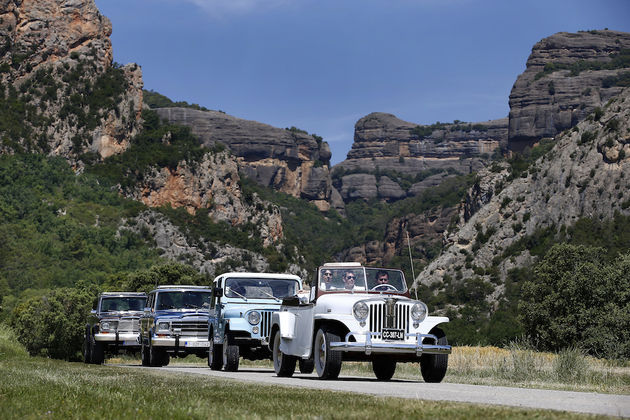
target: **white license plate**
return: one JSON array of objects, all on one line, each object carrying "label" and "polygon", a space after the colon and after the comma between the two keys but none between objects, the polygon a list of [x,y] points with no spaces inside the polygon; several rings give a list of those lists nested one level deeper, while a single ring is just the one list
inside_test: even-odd
[{"label": "white license plate", "polygon": [[404,340],[405,336],[405,334],[404,330],[400,329],[383,329],[382,332],[382,339],[385,340],[398,340],[396,341]]},{"label": "white license plate", "polygon": [[209,342],[205,341],[206,342],[194,341],[187,341],[183,343],[185,347],[199,347],[197,348],[209,347]]}]

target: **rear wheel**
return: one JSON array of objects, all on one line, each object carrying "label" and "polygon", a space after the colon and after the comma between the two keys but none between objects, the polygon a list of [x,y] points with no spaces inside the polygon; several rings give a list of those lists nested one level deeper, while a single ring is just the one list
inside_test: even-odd
[{"label": "rear wheel", "polygon": [[[420,360],[420,367],[423,378],[425,382],[434,383],[440,383],[446,374],[448,363],[448,354],[422,354]],[[446,336],[442,330],[437,328],[430,332],[438,337],[437,345],[446,345],[448,344]]]},{"label": "rear wheel", "polygon": [[272,359],[273,358],[274,369],[278,377],[291,377],[295,371],[296,363],[296,357],[294,356],[284,354],[280,349],[280,332],[276,332],[274,336],[273,349]]},{"label": "rear wheel", "polygon": [[214,338],[212,334],[209,338],[208,366],[213,370],[221,370],[223,362],[222,357],[222,350],[223,350],[221,345],[215,345]]},{"label": "rear wheel", "polygon": [[340,337],[325,326],[318,330],[315,338],[314,349],[314,360],[315,368],[320,379],[336,379],[340,373],[342,362],[342,352],[330,350],[330,343],[340,341]]},{"label": "rear wheel", "polygon": [[390,380],[393,376],[395,372],[396,368],[396,363],[397,362],[386,356],[378,356],[373,359],[372,364],[373,371],[377,379],[382,381],[386,381]]},{"label": "rear wheel", "polygon": [[230,343],[230,338],[228,334],[225,334],[224,338],[224,342],[222,348],[223,352],[223,364],[224,370],[229,371],[237,371],[239,364],[239,348],[237,344]]}]

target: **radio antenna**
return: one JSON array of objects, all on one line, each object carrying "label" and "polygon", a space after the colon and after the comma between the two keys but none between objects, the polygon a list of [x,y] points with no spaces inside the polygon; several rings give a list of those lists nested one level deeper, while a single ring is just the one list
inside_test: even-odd
[{"label": "radio antenna", "polygon": [[[409,254],[410,262],[412,273],[412,277],[414,281],[413,285],[416,281],[415,274],[414,266],[412,256],[410,242],[410,238],[407,230],[405,228],[405,232],[407,237]],[[418,300],[417,288],[419,287],[415,286],[415,292],[416,300]]]}]

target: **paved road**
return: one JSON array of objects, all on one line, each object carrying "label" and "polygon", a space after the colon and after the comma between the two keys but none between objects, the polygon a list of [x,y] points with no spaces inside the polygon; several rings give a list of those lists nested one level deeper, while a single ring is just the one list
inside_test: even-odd
[{"label": "paved road", "polygon": [[531,389],[446,383],[432,384],[410,380],[391,380],[386,386],[372,378],[360,377],[343,377],[333,381],[318,380],[315,374],[305,375],[297,373],[291,378],[278,378],[271,369],[245,368],[236,372],[213,371],[206,367],[192,367],[172,366],[160,368],[133,367],[144,369],[152,369],[164,371],[206,375],[221,378],[229,378],[250,383],[255,382],[272,385],[296,386],[317,389],[361,393],[384,397],[396,397],[414,399],[465,402],[466,403],[500,405],[529,408],[558,410],[583,413],[626,417],[630,418],[630,395],[620,395],[579,392]]}]

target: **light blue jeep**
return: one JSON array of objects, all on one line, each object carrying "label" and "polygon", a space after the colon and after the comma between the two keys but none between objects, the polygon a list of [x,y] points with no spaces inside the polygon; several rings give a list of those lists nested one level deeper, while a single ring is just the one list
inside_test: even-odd
[{"label": "light blue jeep", "polygon": [[251,360],[271,359],[271,353],[268,347],[272,313],[279,309],[283,298],[296,296],[302,287],[302,280],[297,275],[261,273],[236,273],[232,272],[220,275],[214,279],[212,297],[209,314],[209,352],[208,365],[214,370],[238,371],[239,357]]}]

